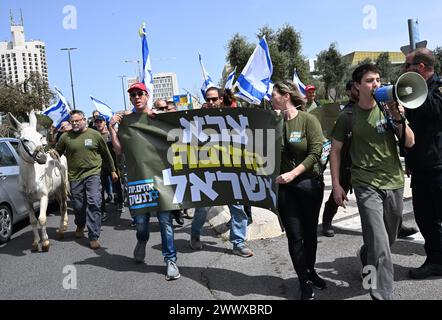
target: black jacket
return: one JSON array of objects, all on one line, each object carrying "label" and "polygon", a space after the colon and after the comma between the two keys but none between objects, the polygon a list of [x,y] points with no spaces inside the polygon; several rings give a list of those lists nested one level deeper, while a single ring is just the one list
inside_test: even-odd
[{"label": "black jacket", "polygon": [[413,172],[419,172],[442,171],[442,79],[435,74],[431,78],[427,80],[428,91],[428,95],[426,100],[422,106],[416,109],[406,109],[406,116],[415,135],[415,144],[411,149],[407,151],[406,158],[406,163],[409,169]]}]

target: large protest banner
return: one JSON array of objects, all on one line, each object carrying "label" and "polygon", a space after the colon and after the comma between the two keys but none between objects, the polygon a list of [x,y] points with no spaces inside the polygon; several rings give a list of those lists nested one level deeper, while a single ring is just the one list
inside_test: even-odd
[{"label": "large protest banner", "polygon": [[243,204],[261,207],[276,212],[278,187],[274,181],[279,174],[283,119],[273,111],[243,108],[239,109],[222,109],[203,109],[161,114],[152,119],[145,114],[134,113],[124,116],[118,132],[123,148],[127,166],[128,194],[129,207],[137,214],[147,212],[232,204]]}]

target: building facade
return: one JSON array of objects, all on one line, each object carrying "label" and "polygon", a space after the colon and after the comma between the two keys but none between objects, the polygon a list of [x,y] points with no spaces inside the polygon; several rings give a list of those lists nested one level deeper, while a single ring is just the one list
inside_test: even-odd
[{"label": "building facade", "polygon": [[11,15],[10,27],[12,36],[12,41],[4,41],[0,42],[0,83],[11,83],[13,84],[22,83],[30,76],[32,72],[38,72],[42,77],[44,81],[48,82],[48,76],[46,58],[45,42],[39,41],[26,41],[24,31],[23,20],[22,18],[20,24],[15,24]]},{"label": "building facade", "polygon": [[166,72],[153,75],[154,88],[153,97],[153,102],[157,99],[168,99],[173,98],[173,96],[179,94],[179,89],[177,77],[175,73]]},{"label": "building facade", "polygon": [[[351,64],[349,65],[355,66],[366,59],[370,59],[375,62],[377,58],[384,52],[378,51],[355,51],[343,56],[343,59],[349,63]],[[395,65],[404,63],[405,61],[405,55],[401,52],[388,52],[390,62]]]}]

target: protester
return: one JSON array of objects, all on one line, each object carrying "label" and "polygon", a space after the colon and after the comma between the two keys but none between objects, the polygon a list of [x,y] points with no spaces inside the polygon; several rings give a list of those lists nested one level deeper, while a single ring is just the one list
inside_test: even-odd
[{"label": "protester", "polygon": [[406,153],[406,164],[411,174],[412,199],[415,219],[425,241],[424,247],[427,256],[425,262],[418,268],[410,270],[409,277],[416,279],[422,279],[432,276],[442,276],[442,229],[441,225],[442,217],[442,110],[442,79],[435,74],[435,58],[430,49],[420,48],[407,54],[403,72],[417,72],[427,81],[428,93],[426,100],[422,106],[416,109],[406,109],[406,116],[415,135],[415,145]]},{"label": "protester", "polygon": [[[404,147],[409,148],[414,145],[414,135],[410,128],[402,120],[403,107],[394,102],[384,106],[386,114],[377,105],[373,95],[374,90],[380,87],[380,71],[374,64],[363,64],[355,69],[352,75],[355,87],[359,92],[359,102],[353,106],[353,126],[352,141],[350,147],[350,156],[352,161],[351,172],[351,181],[356,197],[361,220],[364,244],[358,253],[363,267],[370,266],[376,269],[374,275],[368,272],[371,277],[375,276],[376,280],[371,281],[377,285],[370,288],[370,294],[373,299],[392,299],[394,277],[390,247],[395,241],[402,217],[403,203],[404,174],[400,161],[396,142],[395,133],[403,143]],[[335,201],[338,205],[343,206],[346,199],[346,193],[340,184],[340,176],[341,150],[345,139],[346,125],[345,113],[340,114],[333,132],[332,148],[330,157],[333,193]],[[394,121],[394,127],[390,124]],[[363,273],[368,269],[364,268]]]},{"label": "protester", "polygon": [[167,104],[166,100],[162,99],[157,99],[154,103],[154,109],[159,113],[168,111],[167,110]]},{"label": "protester", "polygon": [[[173,280],[180,278],[179,270],[176,264],[177,256],[174,241],[174,230],[170,211],[161,211],[156,213],[158,218],[162,242],[162,253],[167,266],[166,269],[166,281]],[[149,239],[149,228],[150,212],[144,214],[136,215],[137,231],[136,235],[137,243],[133,253],[135,261],[140,263],[144,261],[146,253],[146,246]],[[128,90],[130,95],[130,99],[137,113],[146,113],[147,116],[152,116],[155,112],[148,107],[149,95],[146,86],[142,83],[134,83]],[[123,146],[132,142],[129,140],[122,140],[125,138],[119,136],[115,128],[115,124],[120,124],[123,118],[122,114],[115,114],[110,121],[110,131],[115,152],[118,156],[123,153]],[[135,164],[127,164],[128,165],[137,165]],[[150,156],[147,153],[146,157]]]},{"label": "protester", "polygon": [[[348,130],[341,153],[340,172],[339,178],[341,186],[346,194],[348,193],[351,188],[351,176],[350,171],[351,161],[348,150],[350,141],[348,136],[353,128],[345,128]],[[332,221],[337,212],[339,206],[336,203],[332,191],[327,202],[325,202],[322,220],[322,235],[329,237],[334,237],[334,231],[332,225]],[[349,80],[346,84],[346,93],[349,99],[348,103],[345,106],[341,112],[348,113],[348,117],[352,117],[352,110],[354,105],[358,100],[358,92],[354,85],[353,80]],[[349,120],[347,122],[347,126],[353,126],[353,121]]]},{"label": "protester", "polygon": [[60,156],[65,154],[68,162],[68,175],[70,183],[71,198],[75,215],[75,223],[77,227],[75,234],[77,238],[83,237],[85,225],[87,227],[90,246],[94,250],[100,248],[99,240],[101,225],[101,184],[100,177],[102,165],[104,159],[104,165],[111,171],[112,179],[115,181],[117,177],[115,166],[105,142],[99,133],[87,127],[85,114],[79,110],[72,110],[70,119],[72,130],[62,135],[56,146],[56,150]]},{"label": "protester", "polygon": [[177,110],[176,104],[175,103],[173,99],[168,99],[167,102],[167,106],[166,111],[169,112],[176,112]]},{"label": "protester", "polygon": [[281,175],[277,177],[276,182],[280,184],[278,198],[278,212],[287,235],[290,256],[300,283],[302,301],[315,299],[311,284],[319,289],[326,289],[326,282],[318,276],[314,267],[316,259],[317,243],[317,227],[324,190],[324,186],[320,164],[320,159],[322,150],[323,138],[321,126],[318,120],[307,112],[299,111],[297,107],[305,103],[303,98],[294,83],[290,81],[282,81],[274,84],[271,101],[273,108],[282,111],[285,117],[284,126],[284,135],[281,162]]},{"label": "protester", "polygon": [[305,108],[305,111],[310,112],[321,106],[319,102],[319,101],[316,100],[316,87],[313,85],[307,85],[305,88],[307,102],[304,108]]},{"label": "protester", "polygon": [[97,117],[101,114],[98,110],[94,110],[92,113],[92,117],[88,124],[88,127],[93,129],[96,130],[95,121]]},{"label": "protester", "polygon": [[[248,219],[246,214],[242,205],[228,205],[231,215],[233,221],[230,226],[230,241],[233,245],[233,253],[242,257],[249,257],[253,256],[252,250],[245,245],[246,236]],[[191,227],[191,232],[190,247],[195,250],[202,250],[202,244],[200,238],[202,228],[207,218],[208,208],[204,207],[195,209],[194,215]],[[219,108],[223,107],[223,99],[219,88],[211,87],[206,90],[205,99],[207,103],[207,108]]]},{"label": "protester", "polygon": [[72,126],[70,122],[68,121],[63,121],[60,126],[60,127],[57,131],[55,141],[56,139],[56,143],[58,142],[61,136],[64,132],[67,132],[72,130]]}]

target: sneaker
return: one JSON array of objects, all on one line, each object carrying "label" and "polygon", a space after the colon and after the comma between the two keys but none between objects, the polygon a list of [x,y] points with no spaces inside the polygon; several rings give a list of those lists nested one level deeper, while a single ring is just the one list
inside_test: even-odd
[{"label": "sneaker", "polygon": [[136,227],[137,226],[136,219],[134,218],[132,218],[132,221],[130,225],[132,227]]},{"label": "sneaker", "polygon": [[101,222],[104,222],[108,220],[108,214],[106,212],[102,212],[101,217]]},{"label": "sneaker", "polygon": [[189,243],[190,247],[194,250],[201,250],[202,248],[202,244],[199,236],[195,236],[191,235],[191,238]]},{"label": "sneaker", "polygon": [[407,227],[403,225],[401,225],[398,232],[398,238],[399,238],[403,239],[408,237],[420,231],[417,228],[413,227]]},{"label": "sneaker", "polygon": [[99,249],[101,246],[98,240],[91,240],[90,243],[90,248],[94,250]]},{"label": "sneaker", "polygon": [[316,288],[320,290],[326,289],[327,287],[327,285],[325,281],[320,277],[319,276],[314,269],[310,271],[309,272],[309,278],[308,282],[309,282]]},{"label": "sneaker", "polygon": [[253,255],[253,253],[251,249],[245,246],[241,246],[243,247],[237,247],[233,249],[233,254],[243,257],[252,257]]},{"label": "sneaker", "polygon": [[322,234],[327,237],[334,237],[334,230],[331,223],[323,223],[322,226]]},{"label": "sneaker", "polygon": [[80,228],[81,227],[77,227],[75,233],[75,238],[82,238],[84,235],[84,227]]},{"label": "sneaker", "polygon": [[179,279],[180,277],[179,269],[178,268],[175,262],[168,260],[167,263],[166,275],[165,278],[167,281]]},{"label": "sneaker", "polygon": [[301,283],[300,286],[301,291],[301,295],[300,300],[314,300],[314,293],[312,288],[310,284],[308,283]]},{"label": "sneaker", "polygon": [[409,277],[415,279],[424,279],[433,276],[442,276],[442,264],[428,263],[427,262],[418,268],[412,269],[409,272]]},{"label": "sneaker", "polygon": [[135,261],[138,263],[143,263],[146,255],[146,247],[147,241],[137,241],[137,243],[133,253]]}]

